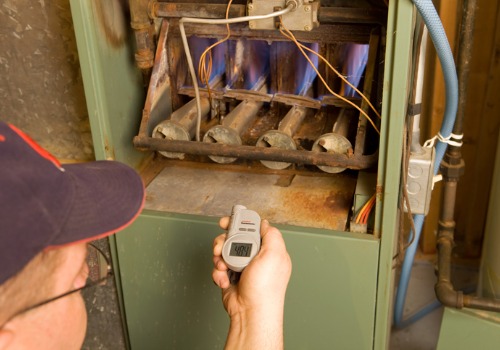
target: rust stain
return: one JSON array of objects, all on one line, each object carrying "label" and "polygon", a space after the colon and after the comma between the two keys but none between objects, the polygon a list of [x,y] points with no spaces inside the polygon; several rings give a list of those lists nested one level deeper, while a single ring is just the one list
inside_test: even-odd
[{"label": "rust stain", "polygon": [[350,207],[350,196],[346,193],[332,191],[328,194],[324,193],[323,194],[311,193],[303,191],[292,191],[284,193],[282,202],[284,206],[283,210],[287,210],[288,216],[293,217],[293,221],[304,223],[308,226],[326,228],[337,230],[345,230],[348,212]]},{"label": "rust stain", "polygon": [[114,0],[105,2],[99,1],[93,1],[93,8],[94,12],[97,16],[100,27],[104,33],[107,42],[114,48],[119,48],[124,46],[127,32],[126,23],[124,16],[124,10],[120,1]]},{"label": "rust stain", "polygon": [[325,206],[329,208],[335,212],[343,212],[348,211],[352,204],[352,195],[345,192],[339,191],[331,191],[325,201]]},{"label": "rust stain", "polygon": [[106,136],[104,139],[104,148],[107,160],[115,160],[115,151],[113,147],[111,147],[108,136],[107,138]]},{"label": "rust stain", "polygon": [[381,185],[377,185],[376,188],[376,196],[378,201],[382,201],[383,199],[383,186]]},{"label": "rust stain", "polygon": [[275,186],[284,187],[289,187],[291,184],[295,176],[295,174],[291,174],[286,175],[281,175],[278,179],[275,184]]}]

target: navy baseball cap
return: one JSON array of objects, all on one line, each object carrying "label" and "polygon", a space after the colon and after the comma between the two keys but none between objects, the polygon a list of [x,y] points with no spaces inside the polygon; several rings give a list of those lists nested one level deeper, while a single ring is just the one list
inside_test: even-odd
[{"label": "navy baseball cap", "polygon": [[48,248],[89,241],[107,236],[128,226],[139,214],[143,207],[145,195],[143,182],[135,170],[124,164],[114,161],[99,161],[84,163],[62,165],[49,153],[15,127],[0,121],[0,285],[22,270],[27,263],[39,253]]}]

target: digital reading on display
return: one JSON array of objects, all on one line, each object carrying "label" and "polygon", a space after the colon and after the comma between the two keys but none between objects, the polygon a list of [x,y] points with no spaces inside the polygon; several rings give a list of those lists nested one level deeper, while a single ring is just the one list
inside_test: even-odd
[{"label": "digital reading on display", "polygon": [[245,243],[232,243],[229,256],[248,257],[249,257],[251,253],[252,245],[253,244]]}]

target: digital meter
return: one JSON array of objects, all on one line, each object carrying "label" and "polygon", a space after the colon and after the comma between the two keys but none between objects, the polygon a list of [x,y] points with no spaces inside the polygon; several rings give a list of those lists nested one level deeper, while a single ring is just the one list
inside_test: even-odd
[{"label": "digital meter", "polygon": [[223,246],[222,252],[222,256],[229,269],[236,272],[240,272],[246,267],[259,251],[261,242],[260,229],[261,220],[259,215],[254,211],[248,209],[242,205],[233,205],[226,241]]}]

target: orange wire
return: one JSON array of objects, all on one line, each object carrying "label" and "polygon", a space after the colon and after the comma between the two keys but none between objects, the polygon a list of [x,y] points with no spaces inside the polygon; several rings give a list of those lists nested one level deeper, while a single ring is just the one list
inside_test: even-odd
[{"label": "orange wire", "polygon": [[[198,69],[198,75],[200,76],[200,80],[205,82],[210,99],[210,92],[209,81],[212,70],[212,56],[211,51],[213,48],[226,41],[230,38],[230,29],[229,24],[226,24],[227,32],[226,37],[218,41],[207,48],[202,54],[200,58]],[[229,0],[226,12],[226,20],[229,16],[229,11],[233,0]],[[208,53],[208,64],[206,61],[206,57]]]},{"label": "orange wire", "polygon": [[371,209],[371,205],[372,207],[375,200],[375,194],[370,197],[370,198],[363,206],[358,213],[356,217],[356,223],[363,223],[362,220],[362,219],[366,214],[367,210],[369,212]]},{"label": "orange wire", "polygon": [[320,59],[342,80],[348,85],[356,91],[361,97],[370,107],[379,119],[381,119],[381,115],[380,114],[372,104],[368,98],[358,89],[344,77],[344,75],[340,73],[321,55],[315,51],[304,45],[300,43],[301,47],[317,56]]},{"label": "orange wire", "polygon": [[[340,95],[334,92],[328,85],[323,77],[315,66],[302,47],[305,45],[300,44],[292,33],[283,25],[281,17],[280,18],[281,25],[280,28],[280,32],[286,37],[292,41],[296,44],[298,48],[314,70],[324,85],[331,94],[347,103],[357,109],[362,115],[366,117],[373,127],[378,134],[380,134],[379,130],[375,124],[365,111],[364,111],[358,106],[351,101]],[[282,31],[285,29],[286,33]],[[318,54],[318,57],[322,56]]]},{"label": "orange wire", "polygon": [[363,206],[358,213],[356,217],[356,223],[359,224],[361,220],[361,218],[363,214],[367,207],[368,201],[363,205]]},{"label": "orange wire", "polygon": [[361,219],[361,223],[363,224],[367,224],[368,219],[370,215],[371,211],[374,206],[375,202],[375,195],[373,195],[370,200],[367,208],[364,213],[362,218]]}]

